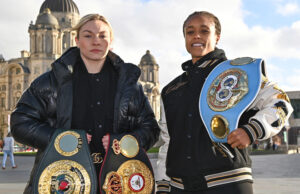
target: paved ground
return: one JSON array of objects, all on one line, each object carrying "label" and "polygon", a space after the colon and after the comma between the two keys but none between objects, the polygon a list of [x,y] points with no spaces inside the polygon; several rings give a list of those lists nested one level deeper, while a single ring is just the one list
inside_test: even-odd
[{"label": "paved ground", "polygon": [[253,166],[254,186],[255,194],[300,194],[300,154],[292,154],[288,155],[270,155],[252,156]]},{"label": "paved ground", "polygon": [[[292,154],[288,155],[268,155],[252,156],[253,164],[254,188],[255,194],[300,194],[300,154]],[[0,170],[0,194],[21,194],[25,186],[31,170],[34,161],[33,157],[24,156],[22,157],[20,156],[15,158],[18,169],[11,169],[11,166],[9,160],[7,161],[6,170]],[[151,159],[155,169],[155,162],[156,160],[155,157]],[[2,164],[2,157],[0,157],[0,160]]]}]

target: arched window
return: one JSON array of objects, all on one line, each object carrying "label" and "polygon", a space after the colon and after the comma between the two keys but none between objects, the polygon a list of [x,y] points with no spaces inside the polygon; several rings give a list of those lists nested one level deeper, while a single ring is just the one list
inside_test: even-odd
[{"label": "arched window", "polygon": [[149,74],[149,81],[153,81],[153,73],[150,69]]},{"label": "arched window", "polygon": [[38,45],[38,52],[42,52],[42,37],[40,36],[38,36],[38,43],[37,41]]},{"label": "arched window", "polygon": [[67,45],[66,40],[66,35],[64,33],[63,38],[62,45],[63,49],[66,49]]},{"label": "arched window", "polygon": [[143,77],[143,81],[147,81],[147,71],[148,70],[144,69],[143,74],[144,74]]}]

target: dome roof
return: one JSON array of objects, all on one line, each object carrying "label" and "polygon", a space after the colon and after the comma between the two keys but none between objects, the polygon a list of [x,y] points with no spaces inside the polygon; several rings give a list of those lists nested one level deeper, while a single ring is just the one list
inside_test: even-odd
[{"label": "dome roof", "polygon": [[147,50],[145,55],[142,56],[140,63],[142,65],[148,65],[146,64],[151,65],[157,65],[155,58],[151,55],[149,50]]},{"label": "dome roof", "polygon": [[79,14],[79,11],[77,5],[72,1],[74,0],[45,0],[40,9],[40,13],[42,13],[43,12],[45,8],[49,8],[52,12],[68,12],[75,13]]},{"label": "dome roof", "polygon": [[50,9],[46,8],[43,13],[39,14],[36,21],[36,24],[50,25],[55,26],[59,26],[58,19],[57,21],[56,17],[52,15]]}]

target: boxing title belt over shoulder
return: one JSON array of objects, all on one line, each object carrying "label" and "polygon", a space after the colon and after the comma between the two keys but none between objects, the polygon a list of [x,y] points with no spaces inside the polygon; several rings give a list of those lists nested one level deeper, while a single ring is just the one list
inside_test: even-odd
[{"label": "boxing title belt over shoulder", "polygon": [[91,159],[88,145],[85,131],[81,130],[67,130],[57,129],[52,136],[51,141],[47,147],[41,160],[37,168],[37,175],[34,179],[34,194],[48,194],[52,193],[67,194],[95,194],[97,190],[97,177],[95,172],[94,165]]},{"label": "boxing title belt over shoulder", "polygon": [[200,96],[199,105],[200,115],[211,139],[215,142],[222,143],[226,143],[228,134],[237,128],[241,114],[249,107],[256,97],[259,91],[261,85],[262,73],[264,73],[264,61],[261,59],[255,59],[248,57],[244,57],[231,60],[224,61],[214,68],[208,76],[203,86]]},{"label": "boxing title belt over shoulder", "polygon": [[101,169],[100,176],[100,184],[102,194],[149,194],[154,193],[154,181],[153,170],[151,164],[145,151],[139,144],[137,140],[134,136],[130,135],[110,135],[109,146],[104,159],[103,165]]}]

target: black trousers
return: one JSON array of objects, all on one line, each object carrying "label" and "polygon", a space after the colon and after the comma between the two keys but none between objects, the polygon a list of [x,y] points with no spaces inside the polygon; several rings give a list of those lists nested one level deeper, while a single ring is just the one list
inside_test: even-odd
[{"label": "black trousers", "polygon": [[197,191],[189,192],[191,191],[186,191],[173,187],[171,187],[171,194],[253,194],[253,188],[252,183],[246,182],[244,183],[237,183],[229,184],[215,188],[208,189],[203,191]]}]

